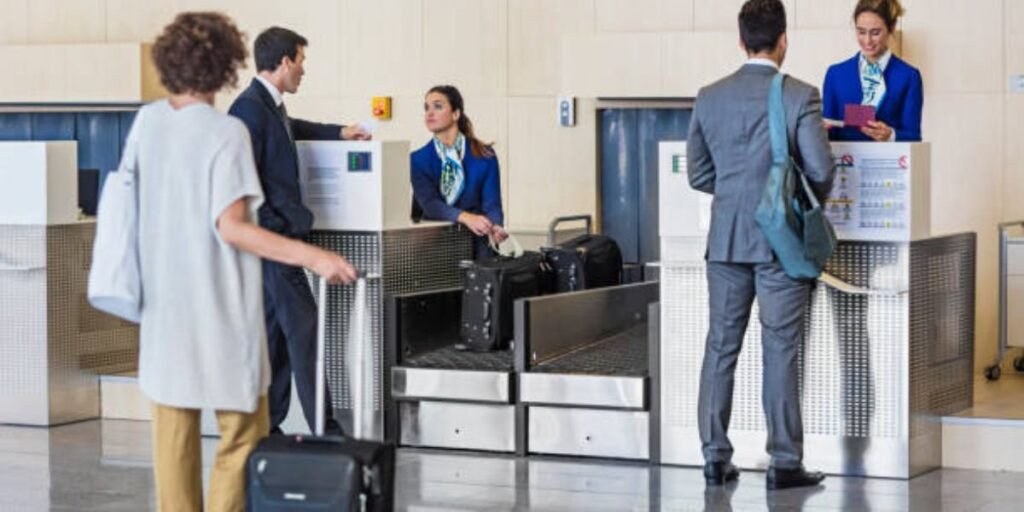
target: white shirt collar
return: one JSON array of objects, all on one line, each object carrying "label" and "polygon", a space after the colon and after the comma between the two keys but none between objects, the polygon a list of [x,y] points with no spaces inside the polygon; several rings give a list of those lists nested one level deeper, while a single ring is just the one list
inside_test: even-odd
[{"label": "white shirt collar", "polygon": [[769,59],[757,58],[749,58],[745,64],[765,66],[771,67],[779,71],[779,65],[773,61]]},{"label": "white shirt collar", "polygon": [[[880,68],[884,73],[892,57],[892,53],[891,49],[885,52],[878,60],[878,64]],[[865,67],[864,66],[867,60],[863,53],[860,53],[860,57],[861,67]]]},{"label": "white shirt collar", "polygon": [[283,96],[281,92],[270,82],[261,76],[257,75],[256,79],[261,82],[270,94],[275,102],[275,106],[279,107],[283,102]]}]

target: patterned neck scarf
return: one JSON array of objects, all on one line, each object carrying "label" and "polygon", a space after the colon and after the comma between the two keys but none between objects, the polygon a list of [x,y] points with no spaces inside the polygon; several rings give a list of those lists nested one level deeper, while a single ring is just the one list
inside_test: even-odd
[{"label": "patterned neck scarf", "polygon": [[863,93],[862,100],[862,105],[870,105],[877,109],[884,98],[886,91],[886,85],[884,75],[884,71],[891,57],[891,52],[887,51],[883,56],[873,63],[869,61],[863,54],[860,55],[859,64],[861,84]]},{"label": "patterned neck scarf", "polygon": [[440,182],[440,191],[448,205],[454,205],[463,192],[465,184],[465,173],[462,163],[466,145],[465,137],[459,132],[453,145],[449,146],[444,145],[436,136],[433,140],[435,149],[442,164],[442,170]]}]

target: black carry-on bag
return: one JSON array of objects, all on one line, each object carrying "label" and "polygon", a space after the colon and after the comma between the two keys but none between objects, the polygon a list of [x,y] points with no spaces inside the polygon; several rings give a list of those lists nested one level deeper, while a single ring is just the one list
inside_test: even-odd
[{"label": "black carry-on bag", "polygon": [[464,284],[461,311],[460,336],[462,343],[459,348],[482,352],[507,349],[513,336],[513,304],[516,299],[544,294],[552,285],[553,277],[541,254],[530,251],[524,252],[511,235],[510,240],[516,249],[510,257],[500,255],[479,261],[465,263]]},{"label": "black carry-on bag", "polygon": [[[612,238],[592,233],[590,215],[555,218],[549,227],[548,246],[542,249],[543,255],[555,274],[556,292],[561,293],[618,285],[622,283],[623,261],[620,248]],[[556,228],[560,223],[580,220],[586,221],[586,233],[561,243],[555,244],[554,237]]]},{"label": "black carry-on bag", "polygon": [[[262,440],[249,457],[247,465],[247,509],[252,512],[387,511],[393,510],[395,450],[393,445],[342,437],[327,437],[323,435],[325,418],[324,403],[325,330],[327,295],[327,281],[319,279],[316,403],[321,407],[316,412],[315,436],[293,435],[289,436],[273,435]],[[355,335],[349,337],[349,343],[363,340],[364,346],[348,351],[350,355],[373,353],[365,344],[372,342],[364,333],[368,321],[366,303],[366,279],[361,277],[356,284],[356,294],[350,329]],[[353,378],[355,390],[361,396],[363,373],[360,369]],[[362,368],[363,364],[354,364],[353,368]]]}]

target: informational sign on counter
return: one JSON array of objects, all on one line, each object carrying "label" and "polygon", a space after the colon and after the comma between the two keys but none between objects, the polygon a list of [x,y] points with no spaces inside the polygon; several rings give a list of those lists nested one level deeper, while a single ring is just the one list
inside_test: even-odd
[{"label": "informational sign on counter", "polygon": [[925,144],[893,143],[834,143],[833,149],[836,165],[836,174],[831,193],[823,206],[840,239],[866,241],[907,241],[927,236],[929,231],[929,146]]}]

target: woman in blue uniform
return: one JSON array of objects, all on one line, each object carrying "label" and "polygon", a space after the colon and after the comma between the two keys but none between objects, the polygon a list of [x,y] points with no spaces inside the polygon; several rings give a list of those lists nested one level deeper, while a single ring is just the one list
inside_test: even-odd
[{"label": "woman in blue uniform", "polygon": [[861,51],[849,60],[832,65],[827,72],[823,89],[823,114],[826,119],[843,120],[846,105],[851,104],[872,106],[876,109],[875,120],[862,127],[834,127],[829,130],[830,140],[849,141],[912,142],[921,141],[921,121],[923,102],[923,89],[921,75],[918,70],[893,54],[889,47],[890,39],[898,21],[904,10],[898,0],[859,0],[855,8],[853,18]]},{"label": "woman in blue uniform", "polygon": [[425,98],[425,125],[434,136],[423,147],[411,154],[411,179],[416,203],[422,210],[422,219],[441,220],[463,224],[477,236],[473,254],[476,258],[493,254],[489,246],[491,239],[496,244],[505,240],[508,235],[503,229],[504,219],[500,188],[500,174],[498,161],[493,148],[476,137],[472,123],[465,113],[463,98],[455,86],[439,85],[429,90]]}]

